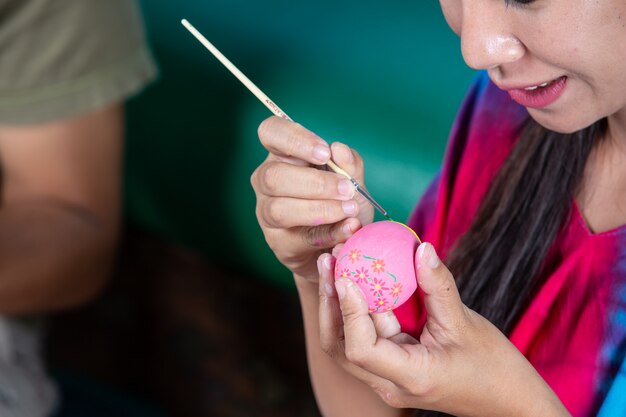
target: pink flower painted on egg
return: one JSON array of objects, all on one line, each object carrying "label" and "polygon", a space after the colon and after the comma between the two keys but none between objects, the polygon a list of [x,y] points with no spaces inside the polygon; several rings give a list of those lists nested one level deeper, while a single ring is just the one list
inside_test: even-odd
[{"label": "pink flower painted on egg", "polygon": [[356,249],[352,249],[349,254],[349,258],[352,262],[353,263],[357,262],[360,259],[361,255],[361,250]]},{"label": "pink flower painted on egg", "polygon": [[374,271],[378,273],[381,273],[385,271],[385,263],[383,259],[377,259],[372,262],[372,266],[371,266]]},{"label": "pink flower painted on egg", "polygon": [[382,298],[379,298],[375,301],[376,311],[378,311],[382,309],[384,309],[388,306],[388,302],[385,298],[381,297]]},{"label": "pink flower painted on egg", "polygon": [[403,288],[401,283],[395,283],[392,287],[390,291],[390,295],[393,297],[395,297],[399,296],[402,292]]},{"label": "pink flower painted on egg", "polygon": [[362,268],[358,269],[353,273],[355,277],[355,281],[358,283],[365,283],[369,277],[369,271],[364,268],[366,267],[360,267]]},{"label": "pink flower painted on egg", "polygon": [[383,291],[385,291],[389,290],[389,288],[385,286],[385,282],[381,279],[377,278],[373,278],[370,283],[370,289],[375,296],[382,297],[383,293]]},{"label": "pink flower painted on egg", "polygon": [[350,272],[348,268],[344,268],[341,272],[339,276],[341,278],[349,278],[350,276]]}]

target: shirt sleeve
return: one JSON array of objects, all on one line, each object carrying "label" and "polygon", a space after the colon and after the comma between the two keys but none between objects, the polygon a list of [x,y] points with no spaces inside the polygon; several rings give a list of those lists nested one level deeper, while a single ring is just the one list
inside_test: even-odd
[{"label": "shirt sleeve", "polygon": [[136,93],[156,76],[156,68],[147,46],[138,6],[133,0],[6,0],[0,3],[0,124],[19,124],[40,123],[64,118],[92,111],[123,100]]}]

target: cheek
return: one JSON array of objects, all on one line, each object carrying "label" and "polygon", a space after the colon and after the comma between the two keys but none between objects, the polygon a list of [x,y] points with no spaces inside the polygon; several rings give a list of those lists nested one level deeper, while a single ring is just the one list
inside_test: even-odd
[{"label": "cheek", "polygon": [[461,3],[457,0],[440,0],[440,4],[446,21],[452,30],[459,36],[461,32],[462,20],[462,7]]}]

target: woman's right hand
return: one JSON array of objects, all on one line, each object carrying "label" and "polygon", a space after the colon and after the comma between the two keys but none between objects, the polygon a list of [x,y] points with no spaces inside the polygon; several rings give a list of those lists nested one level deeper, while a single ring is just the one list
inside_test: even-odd
[{"label": "woman's right hand", "polygon": [[317,282],[318,274],[316,262],[319,255],[352,236],[362,226],[373,221],[373,207],[357,194],[351,182],[340,174],[320,169],[330,158],[363,186],[363,162],[357,152],[340,143],[334,143],[330,146],[318,136],[292,121],[273,116],[260,123],[258,132],[261,142],[270,154],[254,172],[250,179],[257,198],[256,215],[266,240],[280,262],[295,274],[313,282]]}]

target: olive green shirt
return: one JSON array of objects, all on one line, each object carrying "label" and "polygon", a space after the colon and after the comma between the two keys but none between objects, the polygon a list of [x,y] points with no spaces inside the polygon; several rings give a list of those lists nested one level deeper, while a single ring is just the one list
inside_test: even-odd
[{"label": "olive green shirt", "polygon": [[39,123],[63,118],[91,111],[122,100],[136,92],[155,76],[155,67],[146,45],[139,12],[134,0],[0,0],[0,124],[18,124]]}]

